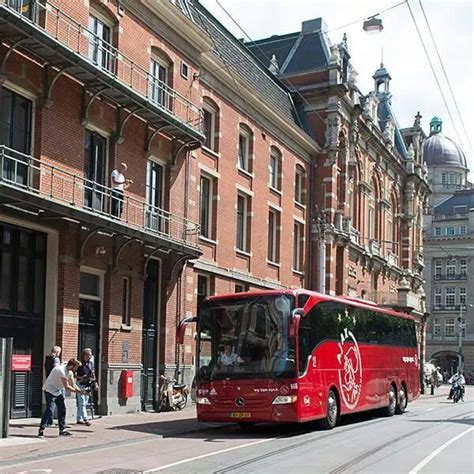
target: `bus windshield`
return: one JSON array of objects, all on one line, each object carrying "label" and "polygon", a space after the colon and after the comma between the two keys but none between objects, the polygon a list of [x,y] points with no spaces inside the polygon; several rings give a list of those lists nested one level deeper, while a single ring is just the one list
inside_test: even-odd
[{"label": "bus windshield", "polygon": [[261,295],[256,294],[233,298],[214,300],[203,303],[199,314],[198,327],[198,378],[203,381],[227,379],[274,378],[290,378],[296,376],[295,349],[294,337],[289,337],[289,324],[291,311],[294,307],[294,296],[285,294]]}]

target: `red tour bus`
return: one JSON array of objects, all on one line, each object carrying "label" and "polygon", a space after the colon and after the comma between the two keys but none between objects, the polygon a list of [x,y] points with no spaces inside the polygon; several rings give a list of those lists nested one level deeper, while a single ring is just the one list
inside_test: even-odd
[{"label": "red tour bus", "polygon": [[209,297],[201,304],[198,317],[184,320],[178,329],[178,342],[182,342],[186,323],[197,321],[197,363],[196,386],[197,416],[200,421],[226,422],[234,421],[244,425],[259,422],[302,422],[321,419],[326,428],[332,429],[338,422],[341,415],[380,408],[389,416],[404,412],[408,402],[419,396],[419,368],[414,317],[382,308],[371,302],[348,297],[334,297],[303,290],[283,290],[279,291],[261,291]]}]

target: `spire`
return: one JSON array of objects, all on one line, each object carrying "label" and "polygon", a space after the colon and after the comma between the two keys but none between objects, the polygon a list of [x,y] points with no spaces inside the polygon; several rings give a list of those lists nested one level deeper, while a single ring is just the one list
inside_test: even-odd
[{"label": "spire", "polygon": [[419,111],[418,111],[415,117],[414,126],[415,127],[419,127],[421,126],[421,122],[422,116]]},{"label": "spire", "polygon": [[[376,70],[373,76],[374,82],[374,92],[376,92],[379,100],[390,98],[389,84],[391,79],[390,75],[385,67],[383,62],[381,62],[379,69]],[[383,86],[383,90],[381,90],[381,86]]]},{"label": "spire", "polygon": [[279,73],[279,67],[277,59],[275,55],[276,54],[273,54],[270,62],[269,69],[273,74],[275,74]]},{"label": "spire", "polygon": [[437,134],[442,132],[442,119],[436,116],[432,118],[432,120],[430,122],[430,136]]}]

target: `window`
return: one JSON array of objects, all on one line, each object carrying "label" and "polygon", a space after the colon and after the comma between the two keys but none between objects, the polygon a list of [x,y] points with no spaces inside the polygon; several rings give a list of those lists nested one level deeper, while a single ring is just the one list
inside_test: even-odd
[{"label": "window", "polygon": [[442,184],[447,184],[448,180],[446,171],[445,173],[444,171],[442,174]]},{"label": "window", "polygon": [[452,172],[450,173],[449,174],[449,184],[455,184],[456,182],[456,174]]},{"label": "window", "polygon": [[93,274],[89,273],[81,272],[80,275],[80,294],[89,296],[100,297],[100,279],[98,275]]},{"label": "window", "polygon": [[206,297],[210,295],[210,279],[208,276],[202,275],[198,275],[197,288],[197,304],[198,312],[202,302]]},{"label": "window", "polygon": [[200,181],[200,230],[201,236],[210,239],[214,237],[212,232],[213,220],[213,203],[214,181],[212,178],[202,175]]},{"label": "window", "polygon": [[[21,96],[2,87],[0,101],[0,144],[27,155],[31,154],[32,110],[32,102]],[[20,162],[27,159],[19,154],[10,153],[3,156],[3,171],[3,179],[21,185],[26,185],[28,177],[28,169],[27,165]],[[8,154],[12,157],[8,159]]]},{"label": "window", "polygon": [[131,326],[131,291],[130,278],[125,276],[122,280],[122,325],[127,326]]},{"label": "window", "polygon": [[437,236],[441,236],[441,227],[435,227],[434,230],[434,235]]},{"label": "window", "polygon": [[102,20],[93,15],[89,15],[89,58],[93,63],[102,68],[111,71],[114,69],[111,41],[111,30],[110,26],[105,24]]},{"label": "window", "polygon": [[150,69],[150,86],[149,97],[152,102],[169,110],[170,102],[170,91],[168,86],[169,74],[169,65],[164,60],[155,58],[151,60]]},{"label": "window", "polygon": [[435,266],[434,273],[435,279],[440,279],[442,274],[442,261],[440,260],[436,260],[435,262]]},{"label": "window", "polygon": [[181,66],[180,71],[181,75],[184,79],[188,79],[189,75],[189,67],[186,63],[182,62],[181,61]]},{"label": "window", "polygon": [[237,249],[248,253],[249,247],[249,237],[250,233],[249,224],[249,217],[250,199],[247,195],[239,193],[237,197],[237,226],[236,245]]},{"label": "window", "polygon": [[455,305],[455,299],[456,293],[455,288],[449,287],[450,288],[446,288],[445,299],[445,303],[446,307],[454,307]]},{"label": "window", "polygon": [[464,287],[460,287],[459,290],[459,304],[464,307],[466,307],[466,301],[467,295],[466,288]]},{"label": "window", "polygon": [[279,232],[280,220],[280,214],[277,210],[270,209],[269,213],[268,222],[268,252],[267,257],[270,262],[277,263],[279,262],[280,246]]},{"label": "window", "polygon": [[455,230],[454,226],[447,226],[446,229],[446,235],[455,235]]},{"label": "window", "polygon": [[280,152],[276,149],[272,149],[270,154],[269,167],[269,185],[272,189],[281,190],[281,179],[280,181],[281,164],[282,160]]},{"label": "window", "polygon": [[218,109],[216,105],[212,102],[209,99],[205,98],[203,104],[203,132],[205,136],[204,147],[205,147],[213,151],[217,151],[217,135],[216,131],[217,123],[217,115]]},{"label": "window", "polygon": [[[107,139],[95,132],[86,129],[84,173],[85,178],[84,183],[84,207],[102,212],[107,212],[107,194],[105,186],[107,185]],[[119,217],[124,206],[129,204],[115,199],[112,202],[112,213]],[[120,203],[115,208],[117,200]]]},{"label": "window", "polygon": [[243,126],[241,126],[239,131],[238,152],[238,167],[242,170],[249,172],[251,172],[251,162],[250,158],[251,150],[251,139],[252,135],[250,130]]},{"label": "window", "polygon": [[441,327],[440,322],[438,318],[435,318],[433,324],[433,335],[436,336],[440,336],[441,334]]},{"label": "window", "polygon": [[455,334],[455,327],[454,318],[447,318],[445,321],[445,336],[454,336]]},{"label": "window", "polygon": [[167,219],[163,212],[164,202],[164,174],[165,176],[164,166],[152,160],[148,160],[147,163],[146,186],[146,200],[147,204],[146,211],[146,224],[148,228],[158,232],[164,232],[166,229]]},{"label": "window", "polygon": [[305,185],[305,174],[304,169],[297,165],[295,172],[295,196],[294,198],[296,202],[301,204],[305,204],[305,196],[306,192]]},{"label": "window", "polygon": [[303,269],[304,241],[304,225],[298,222],[294,222],[293,247],[293,270],[301,272]]},{"label": "window", "polygon": [[436,307],[440,307],[442,303],[442,292],[441,288],[437,288],[435,289],[434,298],[434,306]]},{"label": "window", "polygon": [[442,303],[442,292],[441,288],[437,288],[435,289],[434,300],[434,306],[436,307],[440,307]]},{"label": "window", "polygon": [[467,260],[465,259],[460,259],[460,276],[465,277],[466,277],[467,273]]},{"label": "window", "polygon": [[246,284],[240,283],[236,283],[235,286],[235,293],[246,292],[248,291],[248,285]]},{"label": "window", "polygon": [[451,279],[455,277],[456,273],[456,261],[454,260],[449,260],[446,264],[446,277]]},{"label": "window", "polygon": [[368,216],[368,236],[371,240],[375,238],[375,208],[371,205],[369,205]]},{"label": "window", "polygon": [[467,231],[467,229],[466,225],[461,225],[459,228],[459,234],[462,235],[466,235]]}]

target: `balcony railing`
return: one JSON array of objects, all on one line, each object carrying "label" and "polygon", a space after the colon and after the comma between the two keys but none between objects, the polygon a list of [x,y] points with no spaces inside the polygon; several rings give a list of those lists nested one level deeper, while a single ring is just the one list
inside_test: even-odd
[{"label": "balcony railing", "polygon": [[467,280],[467,274],[465,273],[462,273],[458,274],[434,274],[434,279],[439,281],[440,280]]},{"label": "balcony railing", "polygon": [[145,200],[125,194],[122,199],[114,193],[113,189],[57,166],[0,145],[0,185],[14,188],[29,194],[73,208],[123,224],[130,228],[197,248],[198,243],[199,226],[189,220],[176,216],[165,210],[149,204]]},{"label": "balcony railing", "polygon": [[47,0],[0,0],[0,6],[6,6],[26,21],[33,23],[56,40],[94,65],[109,76],[125,85],[157,107],[165,111],[179,121],[183,122],[196,131],[201,133],[202,121],[202,110],[158,78],[150,74],[148,70],[139,65],[123,54],[116,48],[72,18]]},{"label": "balcony railing", "polygon": [[[455,312],[459,312],[461,308],[461,305],[457,304],[449,305],[435,305],[437,304],[433,305],[433,311],[444,311]],[[464,304],[463,303],[462,308],[464,310],[466,309],[466,305]]]}]

